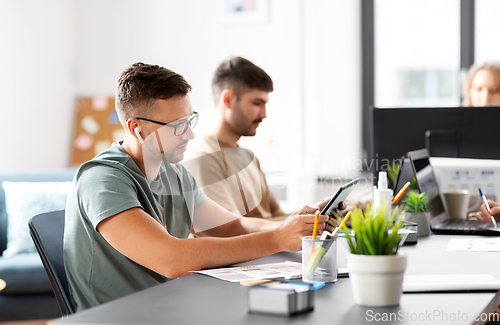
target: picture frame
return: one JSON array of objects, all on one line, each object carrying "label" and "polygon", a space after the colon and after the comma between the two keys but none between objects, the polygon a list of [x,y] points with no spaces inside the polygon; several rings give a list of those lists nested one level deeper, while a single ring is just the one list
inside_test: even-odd
[{"label": "picture frame", "polygon": [[233,26],[237,25],[258,24],[263,24],[268,22],[269,18],[269,0],[218,0],[216,8],[217,19],[220,24]]}]

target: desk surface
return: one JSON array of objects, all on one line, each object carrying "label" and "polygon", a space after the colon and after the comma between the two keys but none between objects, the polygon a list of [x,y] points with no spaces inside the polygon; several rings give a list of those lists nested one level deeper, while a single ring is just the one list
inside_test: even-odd
[{"label": "desk surface", "polygon": [[[372,324],[377,320],[391,317],[395,321],[390,324],[418,324],[471,324],[494,296],[494,292],[442,293],[423,293],[403,294],[400,305],[396,307],[376,308],[362,307],[354,304],[349,278],[341,278],[335,283],[329,284],[315,293],[315,310],[310,313],[288,318],[251,314],[247,313],[247,288],[200,274],[191,274],[91,309],[48,323],[52,325],[71,324],[193,324],[200,322],[210,324],[283,324],[288,323],[311,324],[329,324]],[[413,275],[426,274],[474,274],[483,273],[490,274],[500,279],[500,253],[488,252],[449,252],[445,250],[450,239],[458,236],[432,235],[426,238],[420,238],[418,245],[402,247],[401,251],[408,255],[408,266],[405,274]],[[300,253],[282,253],[242,264],[249,265],[290,260],[300,261]]]}]

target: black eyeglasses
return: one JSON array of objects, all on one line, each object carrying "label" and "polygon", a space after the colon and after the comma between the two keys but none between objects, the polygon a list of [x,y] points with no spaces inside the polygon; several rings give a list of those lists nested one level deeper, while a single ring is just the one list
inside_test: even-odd
[{"label": "black eyeglasses", "polygon": [[[169,123],[165,123],[145,118],[139,117],[133,117],[133,118],[146,121],[165,126],[172,127],[174,128],[174,135],[177,136],[181,136],[187,132],[189,126],[190,126],[192,130],[196,125],[198,120],[199,113],[197,112],[192,112],[194,113],[190,116],[188,120],[173,125]],[[130,118],[126,120],[128,121]]]}]

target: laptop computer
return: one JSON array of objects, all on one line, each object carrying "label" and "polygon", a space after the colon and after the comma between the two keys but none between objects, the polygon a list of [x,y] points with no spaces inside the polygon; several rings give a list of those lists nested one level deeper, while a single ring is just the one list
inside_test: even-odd
[{"label": "laptop computer", "polygon": [[412,167],[417,186],[420,192],[426,193],[429,200],[429,208],[431,215],[431,231],[437,234],[476,235],[500,236],[500,229],[495,229],[492,224],[482,222],[477,220],[469,219],[465,215],[465,220],[451,220],[446,212],[444,202],[429,159],[429,154],[426,148],[420,150],[412,151],[408,153],[409,160]]}]

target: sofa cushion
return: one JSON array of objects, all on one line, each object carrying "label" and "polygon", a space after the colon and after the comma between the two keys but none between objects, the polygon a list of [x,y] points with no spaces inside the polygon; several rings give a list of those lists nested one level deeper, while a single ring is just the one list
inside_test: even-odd
[{"label": "sofa cushion", "polygon": [[41,293],[49,293],[53,292],[48,276],[44,268],[38,253],[28,253],[24,254],[20,254],[9,257],[4,257],[0,256],[0,278],[4,280],[7,285],[1,294],[18,294]]},{"label": "sofa cushion", "polygon": [[33,242],[29,234],[28,226],[28,222],[31,217],[41,213],[65,209],[66,201],[71,186],[71,182],[13,182],[5,181],[1,184],[5,192],[5,203],[8,216],[7,237],[7,249],[3,252],[3,256],[8,257],[17,254],[23,253],[36,252]]},{"label": "sofa cushion", "polygon": [[[18,182],[50,182],[71,181],[76,173],[77,168],[55,168],[51,169],[18,170],[0,170],[0,185],[5,181]],[[7,246],[7,220],[8,218],[5,205],[5,193],[2,187],[0,186],[0,256]]]}]

